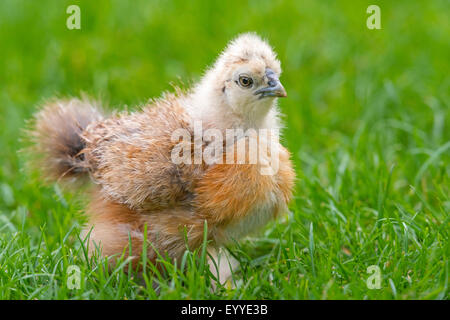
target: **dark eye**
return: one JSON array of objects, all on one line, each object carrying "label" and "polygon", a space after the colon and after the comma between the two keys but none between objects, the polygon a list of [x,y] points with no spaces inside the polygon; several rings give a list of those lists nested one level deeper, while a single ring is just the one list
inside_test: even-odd
[{"label": "dark eye", "polygon": [[246,76],[243,75],[239,77],[239,84],[243,87],[247,88],[251,87],[253,83],[253,79],[247,76]]}]

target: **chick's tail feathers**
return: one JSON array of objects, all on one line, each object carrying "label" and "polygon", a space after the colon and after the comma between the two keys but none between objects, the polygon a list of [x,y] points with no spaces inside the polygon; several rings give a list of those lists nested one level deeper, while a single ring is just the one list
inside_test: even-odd
[{"label": "chick's tail feathers", "polygon": [[89,170],[83,152],[86,145],[82,137],[82,133],[90,123],[103,119],[103,115],[101,109],[95,102],[84,99],[69,99],[67,100],[53,100],[45,104],[43,108],[36,113],[28,132],[32,145],[29,149],[33,155],[36,155],[32,161],[32,165],[38,167],[49,181],[75,181],[86,176]]}]

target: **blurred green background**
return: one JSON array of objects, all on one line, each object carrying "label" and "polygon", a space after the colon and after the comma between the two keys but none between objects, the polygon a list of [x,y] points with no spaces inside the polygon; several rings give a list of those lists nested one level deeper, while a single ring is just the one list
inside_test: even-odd
[{"label": "blurred green background", "polygon": [[[449,193],[450,25],[450,1],[239,1],[51,1],[1,0],[0,5],[0,240],[0,289],[3,298],[30,298],[33,285],[20,278],[33,272],[24,260],[36,254],[43,224],[49,246],[59,246],[72,226],[82,224],[81,205],[69,194],[61,194],[58,188],[43,187],[35,174],[24,171],[24,157],[16,151],[23,147],[21,130],[41,102],[55,95],[75,96],[83,92],[101,99],[112,109],[134,108],[166,90],[173,91],[172,84],[185,87],[197,81],[230,39],[243,32],[254,31],[268,39],[278,53],[284,71],[281,77],[289,96],[279,102],[286,126],[283,142],[291,151],[298,175],[296,195],[288,222],[270,225],[264,236],[277,242],[276,251],[265,242],[249,241],[243,247],[265,256],[266,267],[256,265],[244,280],[248,285],[239,297],[258,298],[448,298],[448,214],[450,207]],[[383,289],[371,291],[365,287],[366,269],[372,263],[383,267]],[[11,246],[19,249],[24,244],[12,236],[21,231],[26,234],[31,255],[17,254],[16,260],[2,260]],[[81,30],[68,30],[66,7],[75,3],[81,7]],[[368,30],[366,9],[372,3],[381,7],[381,30]],[[17,267],[17,277],[1,276],[2,266],[14,263]],[[47,296],[39,292],[36,297],[58,298],[57,289]],[[260,286],[249,278],[252,271],[262,280]],[[173,295],[166,297],[187,297],[188,288]],[[236,297],[231,294],[218,293],[216,297]],[[5,293],[14,286],[20,288],[14,293]]]}]

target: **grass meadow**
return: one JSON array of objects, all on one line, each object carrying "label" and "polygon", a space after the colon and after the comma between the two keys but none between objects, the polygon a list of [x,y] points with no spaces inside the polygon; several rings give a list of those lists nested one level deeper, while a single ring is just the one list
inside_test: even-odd
[{"label": "grass meadow", "polygon": [[[255,1],[153,1],[1,0],[0,8],[0,299],[448,299],[450,182],[450,138],[449,121],[450,99],[450,3],[446,1]],[[234,283],[211,289],[211,275],[205,266],[205,252],[188,252],[177,265],[165,260],[168,276],[142,277],[124,271],[126,259],[109,271],[105,259],[87,257],[79,233],[86,219],[83,213],[83,195],[63,191],[56,185],[44,186],[37,173],[25,169],[26,155],[19,152],[25,145],[22,130],[40,103],[53,96],[78,96],[82,93],[102,99],[110,109],[133,109],[165,91],[173,91],[173,85],[186,87],[197,81],[230,39],[245,31],[254,31],[268,39],[278,53],[284,72],[281,78],[289,97],[280,101],[285,126],[282,143],[291,150],[297,173],[295,197],[285,218],[270,224],[262,231],[229,248],[242,265],[234,277]],[[381,30],[369,30],[366,26],[367,6],[377,3],[381,9]],[[81,8],[81,31],[66,28],[67,7],[75,3]],[[379,266],[380,289],[370,289],[367,284],[369,266]],[[81,276],[80,289],[68,287],[71,265],[78,266]]]}]

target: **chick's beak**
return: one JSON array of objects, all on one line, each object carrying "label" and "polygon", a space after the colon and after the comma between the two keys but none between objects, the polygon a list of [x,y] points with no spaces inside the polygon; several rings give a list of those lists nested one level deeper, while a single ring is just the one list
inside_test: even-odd
[{"label": "chick's beak", "polygon": [[268,80],[267,85],[269,86],[258,89],[254,94],[256,95],[260,95],[260,99],[264,98],[265,97],[287,97],[287,94],[285,89],[278,78],[278,77],[275,73],[275,72],[268,68],[266,70],[266,76]]}]

